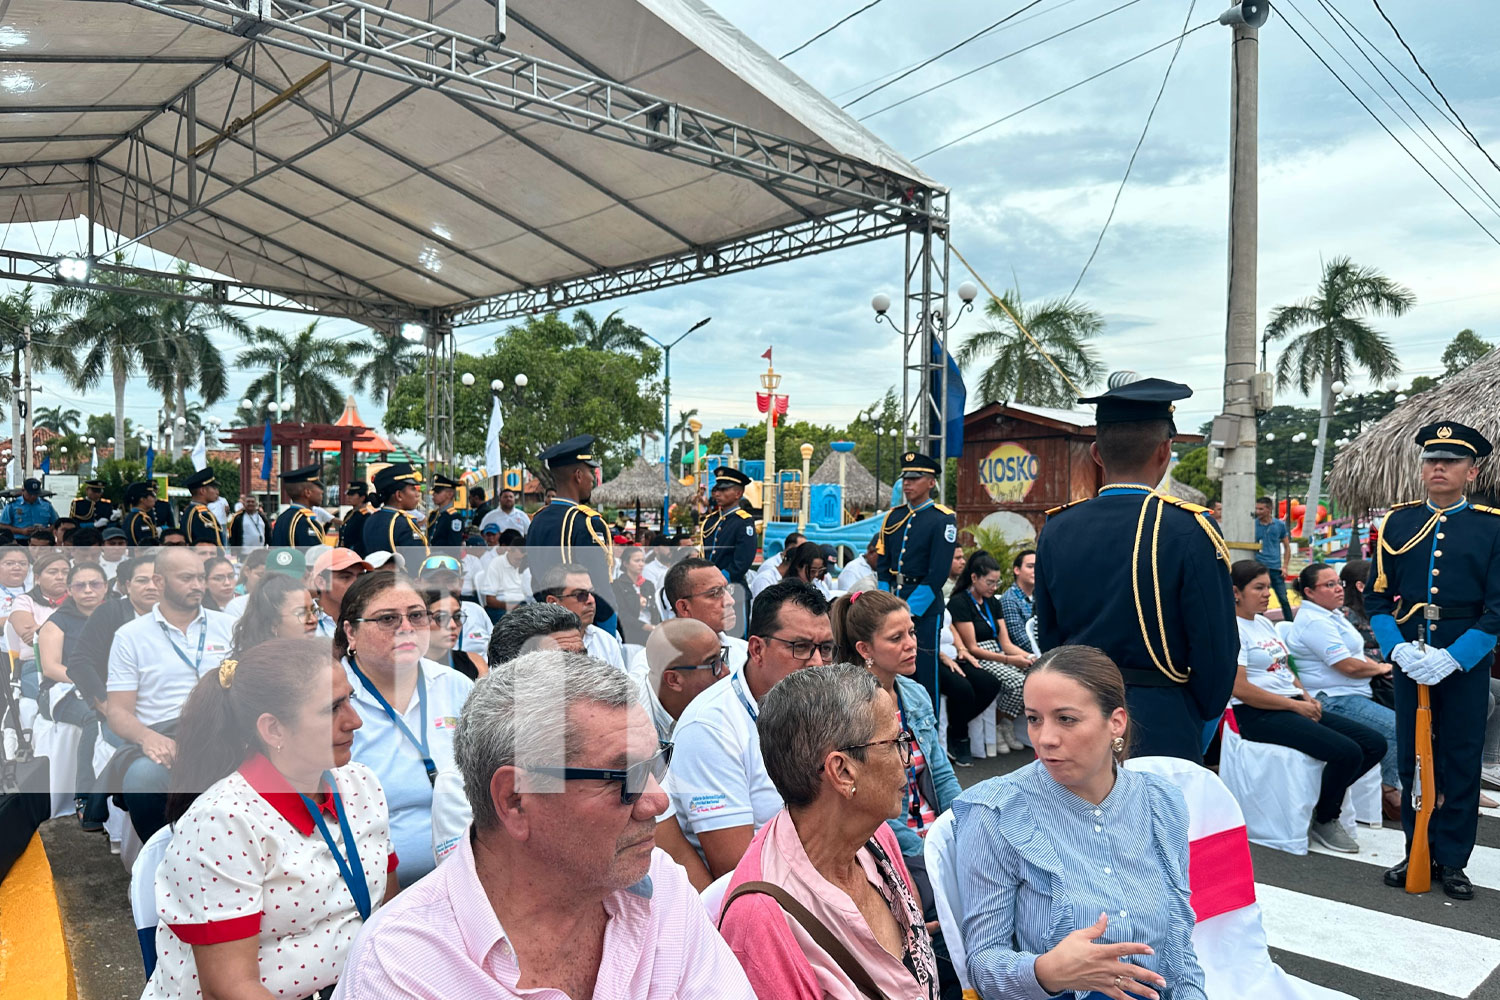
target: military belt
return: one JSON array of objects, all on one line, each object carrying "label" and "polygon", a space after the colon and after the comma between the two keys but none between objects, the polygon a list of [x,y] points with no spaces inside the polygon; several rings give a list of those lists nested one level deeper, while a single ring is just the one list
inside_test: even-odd
[{"label": "military belt", "polygon": [[1484,604],[1477,603],[1473,604],[1440,606],[1426,604],[1422,609],[1422,616],[1425,620],[1430,621],[1461,619],[1474,619],[1483,615],[1485,608]]}]

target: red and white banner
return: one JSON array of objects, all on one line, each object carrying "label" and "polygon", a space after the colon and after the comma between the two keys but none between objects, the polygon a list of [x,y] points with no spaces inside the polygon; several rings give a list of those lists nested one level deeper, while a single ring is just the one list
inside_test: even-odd
[{"label": "red and white banner", "polygon": [[759,412],[766,413],[771,410],[772,399],[774,399],[774,412],[772,413],[771,424],[774,427],[778,425],[778,416],[787,414],[789,397],[785,395],[774,395],[763,393],[757,393],[757,404]]}]

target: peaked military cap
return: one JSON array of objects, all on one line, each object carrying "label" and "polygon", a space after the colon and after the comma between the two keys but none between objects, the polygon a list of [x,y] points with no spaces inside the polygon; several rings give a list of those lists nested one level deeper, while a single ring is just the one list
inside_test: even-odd
[{"label": "peaked military cap", "polygon": [[916,478],[926,475],[939,476],[940,468],[936,460],[920,452],[908,451],[901,456],[901,466],[902,478]]},{"label": "peaked military cap", "polygon": [[751,478],[741,470],[728,467],[721,467],[714,470],[715,480],[714,488],[723,485],[734,485],[742,487],[746,486],[751,482]]},{"label": "peaked military cap", "polygon": [[550,468],[559,468],[579,464],[587,464],[597,468],[601,464],[593,451],[596,438],[591,435],[581,435],[558,444],[542,453],[539,457]]},{"label": "peaked military cap", "polygon": [[97,479],[91,479],[84,482],[83,485],[88,488],[103,490],[106,487],[104,481]]},{"label": "peaked military cap", "polygon": [[367,483],[355,480],[348,483],[344,493],[349,494],[357,494],[363,496],[368,494],[369,490]]},{"label": "peaked military cap", "polygon": [[155,489],[154,483],[146,481],[128,483],[124,492],[124,500],[126,504],[132,506],[138,503],[144,498],[154,493]]},{"label": "peaked military cap", "polygon": [[1493,451],[1491,443],[1481,432],[1458,422],[1445,420],[1427,425],[1418,431],[1415,440],[1422,448],[1422,458],[1470,458],[1476,460],[1487,456]]},{"label": "peaked military cap", "polygon": [[420,484],[423,480],[422,474],[411,465],[407,463],[394,463],[378,471],[373,478],[373,484],[377,493],[384,494],[402,488],[407,485]]},{"label": "peaked military cap", "polygon": [[1077,400],[1081,404],[1096,403],[1096,425],[1161,420],[1171,420],[1175,408],[1172,404],[1177,400],[1191,398],[1192,390],[1186,385],[1156,378],[1146,378],[1113,388],[1102,394]]},{"label": "peaked military cap", "polygon": [[433,488],[445,488],[456,489],[459,485],[458,481],[442,474],[435,474],[432,479]]},{"label": "peaked military cap", "polygon": [[284,472],[280,478],[283,484],[319,482],[321,470],[321,463],[315,463],[307,466]]},{"label": "peaked military cap", "polygon": [[183,480],[181,485],[185,488],[190,490],[206,486],[217,485],[213,472],[211,468],[198,471]]}]

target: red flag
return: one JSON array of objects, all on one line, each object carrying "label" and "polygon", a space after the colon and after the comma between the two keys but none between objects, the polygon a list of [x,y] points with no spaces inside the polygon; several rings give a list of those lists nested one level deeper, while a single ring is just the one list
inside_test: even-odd
[{"label": "red flag", "polygon": [[768,347],[768,349],[761,357],[767,360],[770,362],[772,358],[772,349]]}]

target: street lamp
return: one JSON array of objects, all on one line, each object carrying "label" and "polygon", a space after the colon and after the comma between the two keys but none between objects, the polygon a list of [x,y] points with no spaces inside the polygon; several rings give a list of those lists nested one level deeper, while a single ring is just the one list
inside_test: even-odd
[{"label": "street lamp", "polygon": [[[664,351],[664,377],[663,474],[662,531],[667,529],[670,503],[670,463],[671,429],[670,384],[670,366],[671,350],[686,337],[709,323],[712,317],[705,317],[692,326],[670,343],[666,343],[649,334],[643,335]],[[523,376],[517,376],[517,385],[524,385]]]},{"label": "street lamp", "polygon": [[476,380],[474,374],[470,372],[464,372],[461,376],[461,383],[466,387],[472,387],[475,383]]}]

